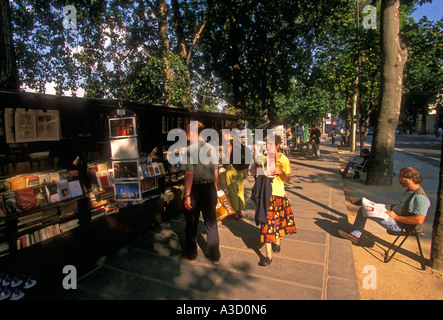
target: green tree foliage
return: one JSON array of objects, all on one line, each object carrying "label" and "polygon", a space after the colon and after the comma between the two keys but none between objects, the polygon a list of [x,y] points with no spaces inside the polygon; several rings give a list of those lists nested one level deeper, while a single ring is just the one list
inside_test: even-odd
[{"label": "green tree foliage", "polygon": [[[63,28],[65,1],[24,1],[10,2],[15,49],[21,85],[44,93],[46,83],[55,83],[57,94],[75,93],[81,87],[87,97],[110,98],[149,103],[169,103],[198,110],[237,112],[258,123],[266,119],[281,119],[304,123],[319,122],[326,112],[345,116],[356,88],[358,74],[359,112],[362,116],[362,129],[370,125],[369,118],[374,126],[378,113],[380,53],[378,43],[380,18],[376,29],[361,30],[358,35],[354,1],[341,0],[327,1],[290,0],[272,1],[243,0],[217,1],[211,0],[173,1],[167,2],[167,38],[160,37],[159,1],[140,0],[120,1],[116,0],[70,1],[77,10],[77,29],[67,30]],[[436,44],[441,37],[441,26],[423,22],[415,25],[406,20],[402,40],[410,47],[410,64],[406,64],[405,85],[405,103],[403,107],[405,115],[412,115],[421,110],[419,98],[426,95],[435,96],[439,69]],[[168,40],[169,49],[165,51],[161,43]],[[427,71],[422,73],[423,64],[418,61],[421,56]],[[169,81],[164,72],[167,68],[171,76]],[[432,50],[427,47],[429,43],[434,43]],[[378,16],[380,9],[376,1]]]},{"label": "green tree foliage", "polygon": [[[442,93],[443,83],[443,71],[442,67],[443,55],[443,19],[432,23],[425,17],[418,22],[412,21],[403,28],[403,35],[404,41],[409,49],[409,60],[405,68],[405,78],[403,92],[403,112],[402,116],[405,129],[410,129],[417,114],[422,114],[424,120],[428,112],[428,106],[436,103],[438,98]],[[421,132],[425,134],[426,123],[423,123]]]}]

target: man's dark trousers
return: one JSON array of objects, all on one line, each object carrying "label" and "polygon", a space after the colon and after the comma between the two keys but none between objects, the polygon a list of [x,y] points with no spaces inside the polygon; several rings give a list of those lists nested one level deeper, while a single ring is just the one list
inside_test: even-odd
[{"label": "man's dark trousers", "polygon": [[197,257],[197,229],[200,215],[200,211],[202,212],[207,234],[207,247],[210,260],[216,260],[220,259],[219,243],[220,245],[216,215],[217,194],[214,182],[201,184],[193,184],[190,195],[192,210],[185,210],[186,228],[185,254],[188,258],[193,259]]}]

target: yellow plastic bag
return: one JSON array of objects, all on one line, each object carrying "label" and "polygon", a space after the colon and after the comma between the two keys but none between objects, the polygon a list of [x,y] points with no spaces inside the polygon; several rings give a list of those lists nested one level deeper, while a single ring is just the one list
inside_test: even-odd
[{"label": "yellow plastic bag", "polygon": [[216,215],[217,221],[220,221],[229,215],[235,213],[227,197],[223,191],[219,190],[217,194],[218,199],[217,200],[216,211]]}]

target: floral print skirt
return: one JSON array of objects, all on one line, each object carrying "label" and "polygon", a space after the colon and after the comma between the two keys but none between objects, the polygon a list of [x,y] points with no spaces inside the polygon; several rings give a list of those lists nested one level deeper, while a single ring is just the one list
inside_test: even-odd
[{"label": "floral print skirt", "polygon": [[261,243],[275,243],[277,239],[286,235],[296,233],[296,227],[293,213],[289,202],[286,196],[284,197],[276,196],[272,195],[270,200],[270,204],[267,213],[267,223],[261,223],[261,230],[260,239]]}]

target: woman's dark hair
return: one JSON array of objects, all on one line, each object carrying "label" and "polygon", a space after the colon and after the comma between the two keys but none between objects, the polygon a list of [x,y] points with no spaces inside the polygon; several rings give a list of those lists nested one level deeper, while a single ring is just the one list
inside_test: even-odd
[{"label": "woman's dark hair", "polygon": [[[274,138],[274,144],[277,145],[281,145],[282,141],[282,140],[281,136],[277,135],[275,135]],[[269,141],[269,140],[271,136],[267,136],[265,139],[265,141]]]},{"label": "woman's dark hair", "polygon": [[275,135],[275,145],[281,145],[282,141],[282,140],[280,135]]}]

